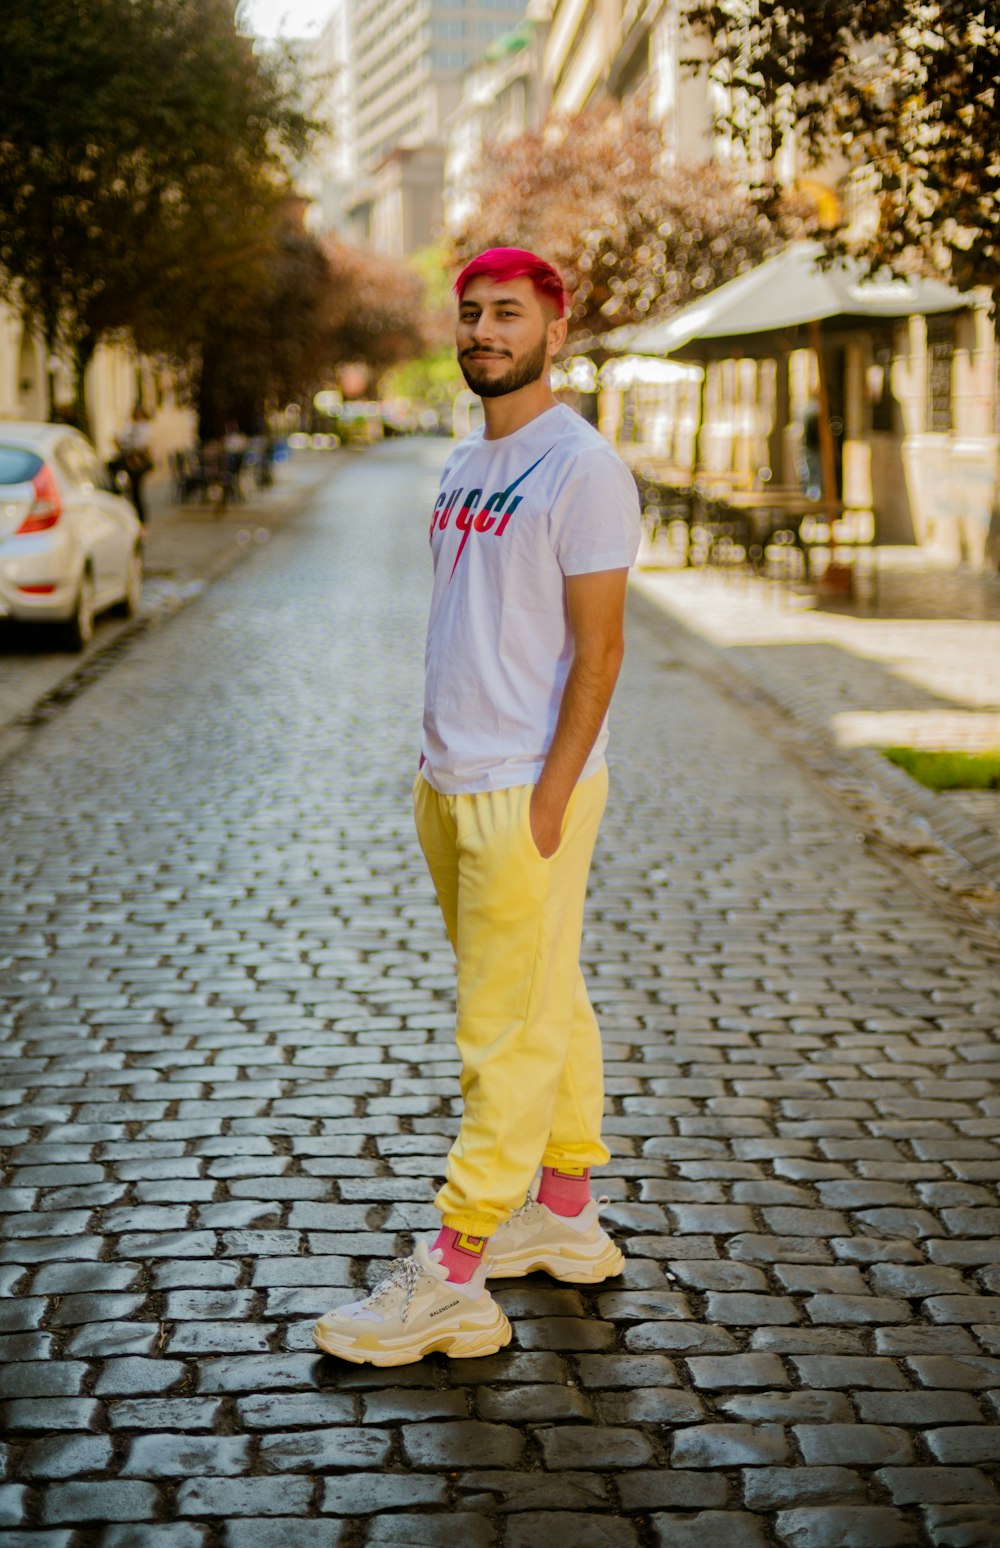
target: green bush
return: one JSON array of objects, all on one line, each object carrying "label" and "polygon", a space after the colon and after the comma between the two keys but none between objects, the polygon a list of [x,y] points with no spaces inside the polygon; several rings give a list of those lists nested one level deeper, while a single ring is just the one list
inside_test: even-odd
[{"label": "green bush", "polygon": [[890,747],[883,750],[885,756],[925,787],[935,790],[981,789],[1000,790],[1000,749],[975,752],[936,751],[904,747]]}]

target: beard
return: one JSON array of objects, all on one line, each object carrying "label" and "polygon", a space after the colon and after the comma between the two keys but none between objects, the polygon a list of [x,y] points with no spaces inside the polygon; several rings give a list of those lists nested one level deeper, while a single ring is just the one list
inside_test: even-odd
[{"label": "beard", "polygon": [[477,372],[476,363],[467,361],[463,354],[459,358],[460,369],[470,390],[480,397],[500,397],[516,391],[538,380],[544,372],[547,362],[547,341],[544,333],[537,345],[511,361],[509,369],[499,376],[491,376]]}]

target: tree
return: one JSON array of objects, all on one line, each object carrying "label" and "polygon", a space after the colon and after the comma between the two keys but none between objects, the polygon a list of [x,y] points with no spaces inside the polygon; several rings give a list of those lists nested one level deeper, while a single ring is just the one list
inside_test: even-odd
[{"label": "tree", "polygon": [[393,366],[417,357],[427,348],[423,310],[425,288],[422,280],[409,266],[389,256],[330,237],[323,244],[332,282],[325,320],[330,333],[331,360],[344,364],[353,363],[364,365],[375,379]]},{"label": "tree", "polygon": [[85,421],[84,372],[100,340],[127,330],[166,334],[194,317],[216,289],[216,277],[239,266],[242,255],[285,191],[284,154],[302,148],[313,126],[296,101],[281,59],[256,53],[251,39],[238,33],[228,0],[6,0],[0,76],[0,291],[42,335],[50,354],[62,349],[74,363],[78,416]]},{"label": "tree", "polygon": [[205,442],[220,436],[231,421],[249,433],[261,429],[269,402],[281,404],[311,396],[329,376],[333,341],[326,317],[335,284],[323,249],[303,226],[304,201],[290,198],[274,215],[234,275],[218,288],[217,305],[202,317],[192,349],[192,374],[195,378],[200,438]]},{"label": "tree", "polygon": [[491,245],[518,245],[537,250],[560,270],[572,295],[570,337],[598,336],[610,328],[668,312],[751,267],[784,243],[800,223],[790,208],[765,214],[716,166],[666,168],[659,128],[644,117],[609,106],[589,110],[485,151],[477,176],[483,191],[480,208],[454,240],[456,263]]},{"label": "tree", "polygon": [[764,129],[777,139],[792,126],[814,162],[836,151],[857,167],[867,167],[877,198],[877,219],[854,244],[875,265],[897,266],[915,253],[964,288],[983,283],[1000,294],[1000,139],[997,60],[1000,55],[1000,11],[978,0],[798,0],[756,0],[754,5],[690,4],[688,22],[709,40],[711,74],[734,88],[727,123],[744,140]]}]

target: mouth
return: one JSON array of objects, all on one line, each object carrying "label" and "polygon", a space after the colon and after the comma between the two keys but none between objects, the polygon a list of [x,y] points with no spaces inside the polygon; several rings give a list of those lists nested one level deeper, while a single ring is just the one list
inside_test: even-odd
[{"label": "mouth", "polygon": [[496,360],[500,361],[510,358],[506,355],[498,352],[486,351],[471,351],[465,351],[462,358],[479,362],[483,361]]}]

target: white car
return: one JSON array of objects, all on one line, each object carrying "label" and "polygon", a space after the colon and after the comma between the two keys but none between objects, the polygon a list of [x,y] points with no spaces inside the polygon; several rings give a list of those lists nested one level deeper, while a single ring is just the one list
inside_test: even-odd
[{"label": "white car", "polygon": [[65,644],[80,651],[93,636],[95,615],[113,606],[130,616],[139,611],[142,587],[142,529],[131,503],[117,493],[89,441],[76,429],[56,424],[0,420],[0,619],[59,625]]}]

